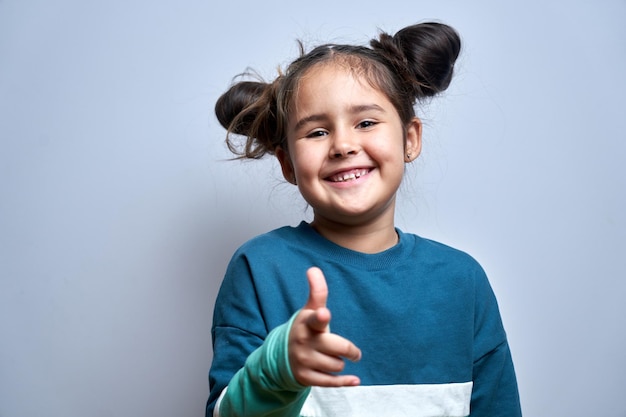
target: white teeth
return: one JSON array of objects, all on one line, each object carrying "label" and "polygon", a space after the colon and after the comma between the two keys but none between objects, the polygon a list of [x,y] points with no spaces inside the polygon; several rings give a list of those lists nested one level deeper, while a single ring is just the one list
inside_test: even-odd
[{"label": "white teeth", "polygon": [[330,179],[334,182],[344,182],[356,179],[361,177],[369,172],[369,170],[365,169],[360,169],[362,170],[357,170],[342,174],[335,175]]}]

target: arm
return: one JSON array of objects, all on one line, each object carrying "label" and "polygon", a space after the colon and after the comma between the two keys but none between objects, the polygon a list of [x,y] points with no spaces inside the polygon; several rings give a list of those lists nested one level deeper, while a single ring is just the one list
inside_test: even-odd
[{"label": "arm", "polygon": [[515,372],[509,347],[495,296],[481,268],[476,280],[476,296],[473,379],[474,383],[471,401],[471,417],[521,417],[521,409]]},{"label": "arm", "polygon": [[309,388],[296,382],[291,373],[288,360],[288,339],[291,326],[297,315],[294,315],[290,321],[276,328],[269,334],[261,347],[256,350],[248,357],[244,366],[233,377],[217,403],[215,416],[297,416],[307,396]]},{"label": "arm", "polygon": [[471,417],[521,417],[521,410],[515,373],[508,344],[506,340],[492,351],[474,363],[474,385],[471,406]]},{"label": "arm", "polygon": [[311,385],[330,386],[359,385],[359,380],[356,376],[330,374],[343,370],[343,356],[353,360],[360,359],[361,351],[349,341],[329,331],[330,313],[326,307],[327,289],[324,277],[319,269],[311,268],[307,273],[310,289],[309,298],[303,309],[296,313],[287,323],[276,328],[269,333],[262,345],[248,357],[243,368],[233,376],[217,402],[215,416],[298,416]]}]

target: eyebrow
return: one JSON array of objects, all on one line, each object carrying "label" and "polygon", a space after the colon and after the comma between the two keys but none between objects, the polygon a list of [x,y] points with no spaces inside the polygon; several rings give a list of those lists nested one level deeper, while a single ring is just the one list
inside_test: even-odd
[{"label": "eyebrow", "polygon": [[[368,104],[351,106],[348,110],[350,114],[357,114],[368,111],[373,111],[383,113],[386,111],[379,105],[373,103],[374,104]],[[328,119],[327,115],[323,113],[313,114],[305,117],[301,119],[295,124],[294,129],[296,131],[306,124],[310,122],[316,122]]]}]

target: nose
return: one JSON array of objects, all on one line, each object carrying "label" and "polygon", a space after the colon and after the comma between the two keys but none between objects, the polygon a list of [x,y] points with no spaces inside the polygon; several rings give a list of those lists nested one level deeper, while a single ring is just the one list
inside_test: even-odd
[{"label": "nose", "polygon": [[345,131],[337,131],[334,135],[329,154],[330,158],[342,158],[358,154],[360,150],[360,145],[359,145],[357,136],[355,132]]}]

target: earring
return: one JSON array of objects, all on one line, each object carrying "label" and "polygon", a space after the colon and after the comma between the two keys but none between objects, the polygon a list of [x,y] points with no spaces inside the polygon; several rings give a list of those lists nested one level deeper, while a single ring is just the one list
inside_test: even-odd
[{"label": "earring", "polygon": [[409,162],[411,161],[411,153],[407,153],[406,157]]}]

